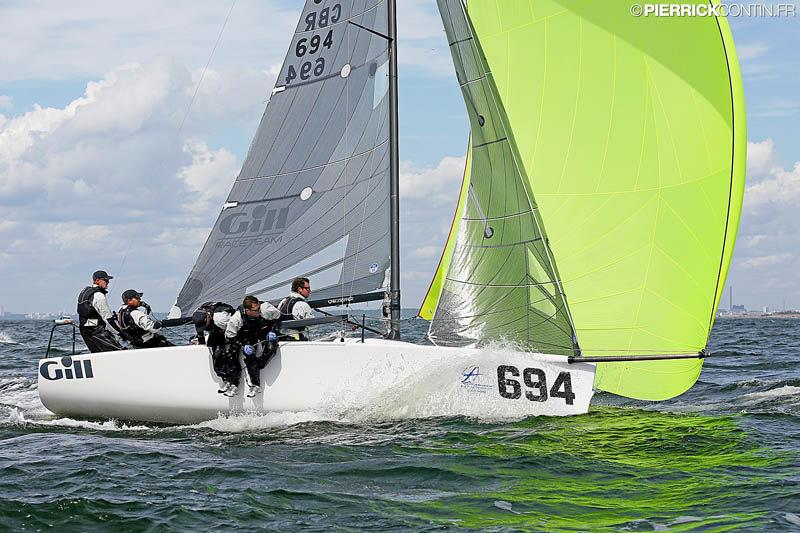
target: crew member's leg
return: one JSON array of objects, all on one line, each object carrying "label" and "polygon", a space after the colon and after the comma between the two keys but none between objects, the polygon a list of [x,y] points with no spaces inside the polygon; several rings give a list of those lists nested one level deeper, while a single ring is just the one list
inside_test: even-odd
[{"label": "crew member's leg", "polygon": [[214,369],[218,376],[225,382],[238,387],[240,382],[241,372],[241,367],[237,353],[225,350],[224,343],[219,344],[211,342],[211,338],[208,345],[211,350],[212,358]]},{"label": "crew member's leg", "polygon": [[80,332],[83,339],[89,349],[92,353],[122,350],[124,349],[117,341],[113,334],[101,326],[100,327],[80,328]]},{"label": "crew member's leg", "polygon": [[174,346],[175,345],[166,339],[166,338],[159,334],[155,334],[152,338],[145,342],[139,347],[144,348],[153,348]]}]

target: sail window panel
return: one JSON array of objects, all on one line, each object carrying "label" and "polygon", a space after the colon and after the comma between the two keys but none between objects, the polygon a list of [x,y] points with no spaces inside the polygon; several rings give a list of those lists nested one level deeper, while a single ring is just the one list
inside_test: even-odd
[{"label": "sail window panel", "polygon": [[329,283],[322,282],[316,277],[314,283],[322,286],[332,285],[340,280],[342,268],[342,263],[346,253],[349,235],[345,237],[324,248],[289,268],[278,272],[246,288],[246,293],[259,295],[264,299],[269,299],[271,291],[279,289],[284,293],[294,277],[316,274],[322,271],[329,271],[336,272],[335,279],[331,279]]}]

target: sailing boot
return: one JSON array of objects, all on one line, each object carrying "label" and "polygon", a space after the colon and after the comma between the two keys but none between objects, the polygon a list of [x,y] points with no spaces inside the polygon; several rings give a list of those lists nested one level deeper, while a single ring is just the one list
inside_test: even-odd
[{"label": "sailing boot", "polygon": [[239,394],[238,393],[239,391],[237,386],[231,383],[230,388],[223,394],[227,397],[234,397]]},{"label": "sailing boot", "polygon": [[223,382],[223,383],[218,390],[219,395],[220,394],[224,394],[228,392],[233,385],[231,383],[227,382]]},{"label": "sailing boot", "polygon": [[250,398],[254,397],[261,392],[261,387],[258,385],[250,385],[247,395],[247,397],[251,397]]}]

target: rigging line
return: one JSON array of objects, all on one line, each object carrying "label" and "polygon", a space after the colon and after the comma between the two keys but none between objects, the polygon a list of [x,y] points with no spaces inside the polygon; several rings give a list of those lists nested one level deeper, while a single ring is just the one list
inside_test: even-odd
[{"label": "rigging line", "polygon": [[[361,222],[359,226],[359,232],[356,247],[356,258],[353,262],[353,268],[350,285],[350,294],[352,295],[354,288],[357,274],[356,272],[358,257],[361,251],[361,246],[364,230],[369,196],[365,196],[363,203],[362,216]],[[380,114],[380,125],[375,131],[375,138],[373,142],[378,142],[385,121],[388,117],[388,106],[382,106],[383,111]],[[373,103],[375,99],[376,82],[377,70],[372,79],[372,87]],[[367,129],[366,126],[362,131],[358,144],[360,144],[366,133]],[[362,90],[362,97],[364,97],[366,92],[367,82]],[[375,153],[374,151],[369,154],[370,161],[374,158]],[[373,104],[373,114],[375,110],[375,106]]]},{"label": "rigging line", "polygon": [[[352,118],[350,114],[350,79],[348,75],[344,80],[345,110],[344,139],[344,143],[347,153],[352,153],[356,147],[348,147],[350,127],[350,119]],[[349,190],[348,188],[349,166],[349,158],[345,163],[343,171],[344,183],[342,202],[342,238],[348,237],[347,222],[347,202]],[[347,56],[348,64],[352,62],[354,53],[351,37],[352,38],[349,26],[346,31],[347,47]],[[339,291],[342,298],[345,298],[345,288],[342,284]],[[352,296],[352,284],[351,289],[349,296]],[[349,238],[347,239],[348,246],[350,245]],[[362,97],[364,91],[362,87]],[[344,263],[341,268],[344,269]]]},{"label": "rigging line", "polygon": [[221,28],[208,60],[201,74],[201,75],[186,111],[177,131],[176,136],[177,138],[179,136],[184,126],[200,88],[207,70],[211,62],[233,10],[236,4],[237,0],[233,0],[230,8]]}]

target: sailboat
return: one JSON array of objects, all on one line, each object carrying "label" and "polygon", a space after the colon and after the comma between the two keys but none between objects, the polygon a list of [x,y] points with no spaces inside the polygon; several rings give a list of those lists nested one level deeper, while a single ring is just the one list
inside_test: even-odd
[{"label": "sailboat", "polygon": [[[313,282],[316,309],[388,299],[390,313],[386,338],[340,337],[331,342],[284,342],[262,373],[263,392],[252,398],[221,396],[207,349],[199,345],[46,358],[39,361],[39,394],[47,409],[62,415],[182,423],[196,422],[235,412],[313,412],[318,414],[399,417],[464,415],[491,418],[585,414],[596,390],[647,400],[665,400],[685,392],[698,378],[735,241],[743,192],[746,141],[741,81],[731,34],[724,17],[635,18],[628,2],[523,1],[437,0],[470,122],[467,163],[452,229],[419,316],[430,320],[430,346],[401,341],[396,21],[394,0],[307,0],[278,79],[242,168],[170,315],[189,316],[204,300],[238,302],[248,293],[267,301],[284,295],[291,279],[302,274]],[[336,316],[318,322],[347,320]]]}]

